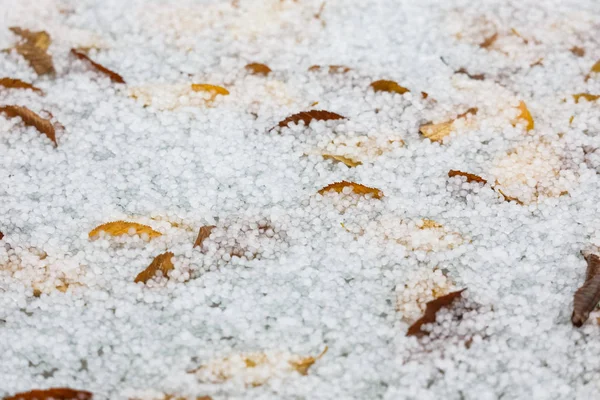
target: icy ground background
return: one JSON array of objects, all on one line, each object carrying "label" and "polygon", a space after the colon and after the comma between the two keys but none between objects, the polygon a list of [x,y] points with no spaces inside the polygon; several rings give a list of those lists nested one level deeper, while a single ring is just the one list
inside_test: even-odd
[{"label": "icy ground background", "polygon": [[[0,254],[0,395],[59,385],[88,390],[100,399],[160,399],[166,393],[190,396],[210,395],[215,399],[501,399],[594,398],[600,389],[600,328],[594,315],[580,330],[572,327],[570,319],[573,292],[584,280],[585,264],[578,251],[592,242],[600,245],[598,128],[600,111],[597,104],[562,100],[577,92],[600,93],[600,78],[583,79],[600,56],[600,4],[596,1],[535,0],[501,1],[325,1],[300,0],[180,1],[100,1],[0,0],[0,49],[15,45],[9,25],[49,32],[57,78],[38,78],[22,57],[14,53],[0,53],[0,74],[32,82],[47,93],[43,97],[30,91],[0,90],[0,104],[16,104],[51,112],[62,125],[56,150],[44,136],[12,119],[0,118]],[[213,384],[185,372],[213,360],[247,352],[275,351],[306,356],[319,354],[326,345],[329,351],[302,376],[294,371],[277,372],[261,386],[244,385],[235,379]],[[448,317],[427,340],[404,336],[409,325],[401,299],[426,297],[411,282],[430,279],[433,269],[443,270],[453,288],[464,288],[470,311],[459,320]],[[503,201],[491,188],[447,178],[450,168],[480,174],[491,182],[499,176],[517,174],[501,158],[523,145],[539,156],[523,182],[512,186],[512,195],[528,199],[523,206]],[[362,165],[352,169],[317,155],[337,137],[368,137],[381,144],[402,138],[385,150],[363,154]],[[444,246],[425,234],[426,247],[390,239],[395,224],[406,224],[409,237],[422,218],[433,220],[464,238],[458,246]],[[147,242],[138,237],[89,240],[88,232],[99,224],[119,219],[147,223],[164,235]],[[458,130],[443,143],[433,143],[418,134],[419,124],[452,118],[470,107],[478,107],[477,126]],[[339,112],[349,120],[266,132],[286,116],[313,108]],[[176,268],[170,279],[139,285],[132,280],[159,252],[174,251]],[[210,105],[169,94],[170,85],[209,83],[227,87],[230,92]],[[384,191],[382,200],[316,194],[321,187],[339,180],[355,181]],[[231,257],[216,238],[208,239],[209,252],[192,247],[199,226],[216,225],[231,244],[250,247],[245,257]],[[93,47],[89,56],[123,76],[127,85],[116,85],[67,54],[71,47]],[[536,121],[533,132],[511,123],[519,100],[524,100]],[[406,95],[372,92],[370,82],[389,78],[412,90]],[[266,63],[273,71],[267,78],[250,74],[243,67],[250,62]],[[346,65],[353,70],[341,75],[307,69],[313,65]],[[481,82],[453,72],[461,67],[487,77]],[[500,33],[497,43],[487,50],[477,45],[494,32]],[[150,93],[151,101],[130,97],[137,87]],[[260,222],[270,225],[268,235],[252,236]],[[574,45],[586,49],[582,58],[569,51]],[[546,195],[531,196],[541,184]]]}]

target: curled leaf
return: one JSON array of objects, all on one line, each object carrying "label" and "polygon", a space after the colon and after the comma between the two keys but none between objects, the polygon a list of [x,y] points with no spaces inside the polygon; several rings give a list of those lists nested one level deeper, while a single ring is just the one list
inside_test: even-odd
[{"label": "curled leaf", "polygon": [[168,277],[168,272],[172,271],[174,268],[172,261],[174,254],[171,252],[166,252],[155,257],[151,264],[143,271],[139,273],[136,277],[134,281],[136,283],[141,282],[145,283],[149,280],[157,276],[157,272],[161,272],[163,277]]},{"label": "curled leaf", "polygon": [[526,129],[528,131],[534,129],[534,121],[526,105],[523,101],[520,101],[518,108],[519,108],[520,112],[520,113],[517,118],[523,120],[527,122]]},{"label": "curled leaf", "polygon": [[461,176],[465,177],[467,182],[470,183],[474,182],[481,183],[485,185],[488,181],[484,179],[477,175],[461,171],[455,170],[451,170],[447,173],[449,177]]},{"label": "curled leaf", "polygon": [[478,112],[478,108],[469,108],[467,111],[457,116],[456,119],[436,124],[430,123],[425,124],[420,126],[419,130],[422,135],[434,142],[440,142],[445,137],[452,133],[453,127],[454,122],[458,119],[464,118],[468,115],[474,115]]},{"label": "curled leaf", "polygon": [[112,236],[117,236],[131,234],[135,234],[139,235],[146,234],[151,238],[161,236],[161,233],[154,230],[149,226],[133,222],[129,222],[121,220],[107,223],[100,225],[89,232],[89,239],[99,235],[103,231]]},{"label": "curled leaf", "polygon": [[338,193],[343,193],[344,189],[347,188],[352,192],[359,195],[372,195],[372,197],[376,199],[380,199],[383,197],[383,193],[381,190],[352,182],[343,181],[339,182],[336,182],[326,186],[317,192],[322,195],[330,191],[334,191]]},{"label": "curled leaf", "polygon": [[0,86],[9,89],[30,89],[41,94],[42,90],[36,87],[31,84],[18,79],[5,77],[0,79]]},{"label": "curled leaf", "polygon": [[409,327],[406,336],[415,336],[420,337],[429,335],[429,332],[421,330],[424,324],[433,323],[436,321],[437,312],[441,309],[449,306],[457,299],[461,297],[466,288],[461,290],[449,293],[449,294],[439,297],[434,300],[428,302],[426,306],[426,310],[422,317]]},{"label": "curled leaf", "polygon": [[49,388],[51,389],[39,390],[30,390],[32,391],[18,393],[12,396],[4,397],[4,400],[89,400],[93,398],[93,394],[91,392],[66,388]]},{"label": "curled leaf", "polygon": [[574,298],[573,311],[571,320],[573,325],[577,327],[581,326],[587,321],[589,314],[597,305],[600,301],[600,258],[597,254],[586,253],[582,252],[587,263],[586,278],[584,283],[575,293]]},{"label": "curled leaf", "polygon": [[228,95],[231,93],[225,88],[220,86],[209,84],[192,84],[191,87],[193,91],[198,92],[207,92],[211,94],[209,101],[214,101],[218,95]]},{"label": "curled leaf", "polygon": [[471,74],[463,67],[462,67],[456,71],[455,70],[455,74],[463,74],[467,75],[470,79],[477,80],[483,80],[485,79],[485,75],[483,74]]},{"label": "curled leaf", "polygon": [[203,241],[209,237],[212,231],[216,226],[212,225],[213,226],[202,226],[199,230],[198,235],[194,244],[193,247],[197,247],[202,245]]},{"label": "curled leaf", "polygon": [[[349,72],[351,68],[341,65],[329,65],[328,68],[328,73],[333,74],[341,74]],[[307,70],[312,71],[319,71],[324,67],[322,67],[318,65],[313,65]]]},{"label": "curled leaf", "polygon": [[41,133],[45,134],[57,147],[57,143],[55,133],[55,129],[50,120],[43,118],[26,107],[20,106],[9,105],[7,106],[0,106],[0,112],[4,113],[10,118],[20,117],[25,125],[34,127]]},{"label": "curled leaf", "polygon": [[582,99],[582,98],[590,102],[597,100],[600,98],[600,95],[595,95],[587,93],[577,93],[579,94],[574,94],[573,97],[575,101],[575,103],[579,103],[580,99]]},{"label": "curled leaf", "polygon": [[20,43],[15,46],[15,50],[26,59],[38,75],[42,75],[47,74],[54,75],[55,71],[52,58],[47,52],[48,49],[51,42],[50,36],[44,31],[33,32],[28,30],[17,27],[11,27],[10,30],[23,39]]},{"label": "curled leaf", "polygon": [[95,69],[101,73],[109,77],[113,82],[118,83],[125,83],[124,79],[120,75],[96,62],[89,58],[86,54],[75,49],[71,49],[71,54],[79,59],[87,62]]},{"label": "curled leaf", "polygon": [[262,75],[266,76],[267,75],[272,71],[267,65],[259,63],[250,63],[245,66],[245,68],[253,74],[256,75]]},{"label": "curled leaf", "polygon": [[287,127],[291,122],[296,124],[302,120],[307,127],[312,120],[335,120],[344,119],[346,118],[336,113],[331,112],[323,110],[309,110],[311,111],[297,113],[279,122],[277,126],[280,127]]},{"label": "curled leaf", "polygon": [[389,80],[379,80],[370,84],[374,91],[377,92],[382,91],[401,94],[406,93],[411,91],[404,87],[400,86],[397,82]]},{"label": "curled leaf", "polygon": [[340,162],[351,168],[361,165],[362,165],[362,162],[353,160],[347,157],[336,155],[324,154],[322,155],[324,159],[330,159],[337,162]]}]

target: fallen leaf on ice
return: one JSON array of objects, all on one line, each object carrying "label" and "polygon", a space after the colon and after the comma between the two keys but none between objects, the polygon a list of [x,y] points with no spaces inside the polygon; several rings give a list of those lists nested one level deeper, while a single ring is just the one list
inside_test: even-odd
[{"label": "fallen leaf on ice", "polygon": [[174,268],[172,261],[174,254],[171,252],[165,252],[155,257],[154,259],[148,267],[137,275],[134,281],[136,283],[141,282],[146,283],[147,281],[156,277],[158,271],[161,272],[163,277],[168,277],[168,272],[172,271]]},{"label": "fallen leaf on ice", "polygon": [[216,226],[212,225],[213,226],[202,226],[199,230],[198,235],[193,246],[194,247],[196,247],[201,246],[204,240],[209,237],[212,231]]},{"label": "fallen leaf on ice", "polygon": [[516,29],[512,28],[511,29],[511,33],[516,36],[520,38],[523,42],[524,44],[528,44],[530,42],[520,34]]},{"label": "fallen leaf on ice", "polygon": [[48,49],[51,42],[50,37],[45,31],[34,32],[16,27],[11,27],[10,30],[14,33],[22,38],[23,40],[15,46],[16,51],[27,60],[38,75],[50,74],[54,75],[55,71],[52,58],[47,52]]},{"label": "fallen leaf on ice", "polygon": [[523,101],[520,101],[518,108],[519,108],[520,112],[520,113],[517,117],[517,119],[523,120],[527,122],[526,129],[528,131],[534,129],[534,121],[526,105]]},{"label": "fallen leaf on ice", "polygon": [[91,392],[66,388],[49,388],[51,389],[39,390],[30,390],[32,391],[18,393],[12,396],[4,397],[4,400],[89,400],[93,398],[93,394]]},{"label": "fallen leaf on ice", "polygon": [[328,351],[328,347],[326,346],[322,353],[315,357],[309,356],[296,361],[297,360],[289,361],[289,362],[297,372],[304,376],[308,375],[308,369],[319,359]]},{"label": "fallen leaf on ice", "polygon": [[[330,65],[326,68],[328,68],[328,73],[333,74],[341,74],[349,72],[351,68],[341,65]],[[312,71],[320,71],[320,70],[325,67],[322,67],[318,65],[313,65],[307,70]]]},{"label": "fallen leaf on ice", "polygon": [[587,93],[577,93],[579,94],[574,94],[573,97],[575,101],[575,103],[579,103],[579,102],[582,98],[590,102],[594,101],[600,98],[600,95],[595,95]]},{"label": "fallen leaf on ice", "polygon": [[349,158],[342,156],[336,155],[324,154],[322,155],[324,159],[330,159],[337,162],[340,162],[351,168],[361,165],[362,165],[362,162],[353,160]]},{"label": "fallen leaf on ice", "polygon": [[481,183],[485,185],[487,182],[486,180],[477,175],[456,170],[451,170],[447,173],[449,177],[461,176],[466,177],[466,179],[468,183],[474,182]]},{"label": "fallen leaf on ice", "polygon": [[467,75],[470,79],[477,80],[483,80],[485,79],[485,75],[483,74],[471,74],[463,67],[462,67],[456,71],[455,70],[455,74],[463,74]]},{"label": "fallen leaf on ice", "polygon": [[446,295],[456,289],[452,281],[439,269],[418,269],[410,274],[409,277],[403,284],[396,285],[396,311],[400,313],[403,321],[413,323],[425,312],[427,302]]},{"label": "fallen leaf on ice", "polygon": [[586,277],[584,283],[575,293],[574,298],[573,311],[571,319],[573,325],[577,327],[581,326],[587,321],[590,312],[594,310],[594,309],[600,301],[600,257],[595,254],[584,252],[582,252],[587,263]]},{"label": "fallen leaf on ice", "polygon": [[466,112],[459,115],[455,119],[448,121],[436,124],[432,123],[428,123],[420,126],[419,130],[422,135],[434,142],[442,141],[443,138],[451,134],[453,130],[453,125],[455,121],[459,119],[464,118],[468,115],[475,115],[479,109],[475,108],[469,108]]},{"label": "fallen leaf on ice", "polygon": [[484,39],[484,41],[479,44],[480,47],[485,49],[489,49],[497,40],[499,35],[497,34],[499,33],[494,33],[494,34]]},{"label": "fallen leaf on ice", "polygon": [[277,127],[287,127],[291,122],[296,124],[302,120],[307,127],[312,120],[334,120],[345,119],[345,117],[335,113],[323,110],[310,110],[310,111],[294,114],[278,123]]},{"label": "fallen leaf on ice", "polygon": [[370,195],[376,199],[380,199],[383,197],[383,193],[379,189],[373,188],[360,184],[352,182],[342,181],[333,183],[319,190],[318,193],[322,195],[330,191],[334,191],[338,193],[343,193],[345,188],[349,188],[348,192],[353,192],[356,194],[365,196]]},{"label": "fallen leaf on ice", "polygon": [[266,76],[267,75],[272,71],[267,65],[259,63],[250,63],[245,66],[245,68],[253,74],[256,75],[262,75]]},{"label": "fallen leaf on ice", "polygon": [[193,91],[198,92],[206,92],[211,94],[211,98],[207,101],[213,101],[219,95],[228,95],[231,93],[225,88],[220,86],[208,84],[192,84],[191,87]]},{"label": "fallen leaf on ice", "polygon": [[599,73],[600,73],[600,60],[593,65],[589,73],[586,75],[585,80],[586,81],[587,81],[591,78],[592,74]]},{"label": "fallen leaf on ice", "polygon": [[86,54],[75,49],[71,49],[71,54],[79,59],[87,62],[95,69],[105,75],[109,77],[113,82],[118,83],[125,83],[124,79],[120,75],[96,62],[89,58]]},{"label": "fallen leaf on ice", "polygon": [[0,79],[0,86],[9,89],[30,89],[41,94],[42,90],[36,87],[31,84],[18,79],[5,77]]},{"label": "fallen leaf on ice", "polygon": [[415,336],[420,337],[429,335],[430,333],[421,329],[424,324],[433,323],[436,321],[437,312],[442,308],[450,306],[454,301],[462,296],[462,293],[467,289],[462,289],[437,298],[435,300],[429,301],[426,305],[426,311],[422,317],[409,327],[406,336]]},{"label": "fallen leaf on ice", "polygon": [[41,133],[45,135],[53,142],[56,148],[57,144],[55,133],[55,129],[50,120],[43,118],[26,107],[20,106],[9,105],[7,106],[0,106],[0,112],[4,113],[10,118],[20,117],[25,125],[34,127]]},{"label": "fallen leaf on ice", "polygon": [[377,92],[382,91],[401,94],[406,93],[411,91],[404,87],[400,86],[397,82],[389,80],[379,80],[370,84],[374,91]]},{"label": "fallen leaf on ice", "polygon": [[585,48],[575,46],[570,49],[571,53],[578,57],[584,57],[585,55]]},{"label": "fallen leaf on ice", "polygon": [[157,237],[162,235],[161,233],[154,230],[149,226],[133,222],[129,222],[121,220],[107,223],[100,225],[89,232],[89,239],[99,235],[101,231],[113,236],[117,236],[131,234],[135,234],[139,235],[146,234],[151,238]]}]

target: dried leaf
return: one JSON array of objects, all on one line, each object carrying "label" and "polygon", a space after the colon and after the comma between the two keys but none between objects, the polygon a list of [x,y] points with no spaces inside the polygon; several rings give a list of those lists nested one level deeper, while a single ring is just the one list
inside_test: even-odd
[{"label": "dried leaf", "polygon": [[583,98],[588,101],[591,102],[596,100],[600,98],[600,95],[594,95],[587,93],[577,93],[579,94],[574,94],[573,97],[575,101],[575,103],[579,103],[580,99]]},{"label": "dried leaf", "polygon": [[266,76],[272,71],[267,65],[259,63],[250,63],[245,66],[245,69],[249,70],[252,74],[257,75],[262,75]]},{"label": "dried leaf", "polygon": [[4,235],[0,230],[0,240],[2,240],[4,236]]},{"label": "dried leaf", "polygon": [[146,234],[151,238],[157,237],[162,235],[161,233],[154,230],[149,226],[133,222],[130,222],[119,220],[100,225],[92,230],[89,234],[89,239],[99,235],[103,231],[112,236],[117,236],[131,234],[135,234],[139,235]]},{"label": "dried leaf", "polygon": [[466,290],[466,288],[461,290],[453,292],[438,298],[427,303],[425,312],[422,317],[409,327],[406,336],[415,336],[420,337],[429,335],[429,332],[420,330],[424,324],[432,323],[436,321],[436,315],[439,310],[450,305],[458,298],[462,297],[462,292]]},{"label": "dried leaf", "polygon": [[527,122],[526,129],[528,131],[534,129],[534,121],[526,105],[523,101],[520,101],[518,108],[519,108],[520,112],[519,116],[516,118],[524,120]]},{"label": "dried leaf", "polygon": [[18,393],[12,396],[4,397],[4,400],[88,400],[93,398],[93,394],[90,392],[65,388],[49,388],[51,389],[39,390],[30,390],[32,391]]},{"label": "dried leaf", "polygon": [[[328,68],[328,73],[333,74],[341,74],[349,72],[351,68],[341,65],[329,65]],[[312,71],[320,71],[322,67],[318,65],[313,65],[307,70]]]},{"label": "dried leaf", "polygon": [[289,361],[293,368],[302,375],[304,376],[308,375],[308,370],[318,359],[322,358],[324,354],[328,351],[328,347],[326,346],[322,353],[315,357],[310,356],[302,359],[298,361]]},{"label": "dried leaf", "polygon": [[420,225],[420,229],[436,229],[443,228],[443,225],[440,224],[433,220],[427,219],[423,219],[422,222],[423,222],[421,226]]},{"label": "dried leaf", "polygon": [[79,59],[87,62],[95,69],[105,75],[109,77],[113,82],[118,83],[125,83],[124,79],[120,75],[109,69],[94,61],[90,58],[84,53],[76,50],[77,49],[71,49],[71,54]]},{"label": "dried leaf", "polygon": [[57,143],[55,133],[55,129],[50,120],[41,117],[26,107],[22,106],[17,106],[10,105],[6,106],[0,106],[0,111],[6,114],[9,118],[20,117],[25,125],[30,126],[34,126],[39,132],[45,134],[57,147]]},{"label": "dried leaf", "polygon": [[333,183],[319,190],[318,193],[322,195],[330,191],[334,191],[338,193],[343,193],[344,188],[349,187],[354,194],[363,195],[372,195],[376,199],[380,199],[383,197],[383,193],[379,189],[373,188],[360,184],[352,182],[342,181]]},{"label": "dried leaf", "polygon": [[571,53],[578,57],[584,57],[585,55],[585,48],[575,46],[570,49]]},{"label": "dried leaf", "polygon": [[209,101],[214,101],[217,95],[228,95],[231,93],[225,88],[220,86],[208,84],[192,84],[191,87],[193,91],[198,92],[207,92],[211,94]]},{"label": "dried leaf", "polygon": [[156,273],[159,271],[161,272],[163,277],[168,277],[168,273],[174,269],[174,266],[171,260],[174,255],[172,252],[166,252],[157,256],[156,256],[149,266],[143,271],[139,273],[136,277],[134,281],[136,283],[141,282],[146,283],[147,281],[156,277]]},{"label": "dried leaf", "polygon": [[15,46],[16,51],[27,60],[38,75],[50,74],[54,75],[55,71],[52,58],[47,52],[48,49],[51,42],[50,36],[44,31],[34,32],[16,27],[11,27],[10,30],[17,35],[21,36],[23,41]]},{"label": "dried leaf", "polygon": [[479,44],[480,47],[486,49],[490,48],[496,41],[498,38],[498,34],[497,32],[492,35],[484,39],[484,41]]},{"label": "dried leaf", "polygon": [[574,298],[573,311],[571,320],[573,325],[577,327],[581,326],[587,321],[590,312],[594,310],[594,309],[600,301],[600,257],[595,254],[582,253],[587,262],[586,278],[584,283],[575,293]]},{"label": "dried leaf", "polygon": [[524,43],[524,44],[528,44],[529,41],[520,34],[516,29],[512,28],[511,29],[511,33],[516,36],[520,38]]},{"label": "dried leaf", "polygon": [[333,160],[337,162],[340,162],[351,168],[361,165],[362,165],[362,162],[353,160],[349,158],[342,156],[336,155],[324,154],[322,155],[324,159],[329,159]]},{"label": "dried leaf", "polygon": [[538,59],[536,62],[535,62],[530,65],[531,68],[537,66],[543,66],[543,58]]},{"label": "dried leaf", "polygon": [[21,80],[12,78],[5,77],[0,79],[0,86],[9,89],[30,89],[41,94],[43,91],[29,83],[25,82]]},{"label": "dried leaf", "polygon": [[449,177],[461,176],[466,177],[467,182],[470,183],[474,182],[481,183],[485,185],[488,181],[484,179],[477,175],[460,171],[458,170],[451,170],[447,173]]},{"label": "dried leaf", "polygon": [[305,126],[308,126],[312,120],[334,120],[345,119],[345,117],[335,113],[323,110],[309,110],[311,111],[297,113],[279,122],[277,126],[280,127],[287,127],[291,122],[296,124],[300,121],[304,122]]},{"label": "dried leaf", "polygon": [[463,118],[470,114],[474,115],[478,112],[478,108],[469,108],[467,111],[457,116],[456,119],[436,124],[430,123],[425,124],[420,126],[419,130],[422,135],[434,142],[438,142],[451,133],[453,129],[453,125],[454,121],[458,119]]},{"label": "dried leaf", "polygon": [[569,120],[569,125],[571,125],[574,119],[574,116],[571,116]]},{"label": "dried leaf", "polygon": [[593,73],[600,73],[600,60],[593,65],[590,71],[585,78],[586,83],[591,77]]},{"label": "dried leaf", "polygon": [[485,75],[483,74],[471,74],[463,67],[462,67],[456,71],[455,70],[455,74],[463,74],[467,75],[470,79],[477,80],[483,80],[485,79]]},{"label": "dried leaf", "polygon": [[411,91],[404,87],[400,86],[397,82],[389,80],[379,80],[370,84],[374,91],[377,92],[382,91],[403,94]]},{"label": "dried leaf", "polygon": [[199,230],[198,235],[194,244],[193,247],[197,247],[202,245],[203,241],[209,237],[212,231],[216,226],[202,226]]}]

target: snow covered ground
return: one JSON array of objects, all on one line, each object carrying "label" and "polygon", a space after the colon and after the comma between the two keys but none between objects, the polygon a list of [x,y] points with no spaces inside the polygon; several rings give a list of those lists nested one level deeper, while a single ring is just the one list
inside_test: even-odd
[{"label": "snow covered ground", "polygon": [[[0,76],[29,82],[40,90],[0,87],[0,106],[25,106],[55,126],[56,146],[43,131],[25,125],[12,108],[0,112],[0,285],[0,396],[60,386],[91,392],[95,399],[343,399],[591,399],[600,391],[600,327],[594,312],[581,328],[571,326],[573,293],[584,282],[586,264],[579,250],[600,244],[600,131],[600,63],[600,3],[594,0],[337,0],[101,0],[0,0],[0,49],[13,49],[0,54]],[[466,288],[420,335],[407,336],[408,328],[425,312],[427,302]],[[343,117],[337,119],[279,123],[295,113],[322,109]],[[25,45],[48,49],[55,73],[45,73]],[[91,232],[100,225],[121,220],[144,225],[125,226],[125,235]],[[122,77],[124,84],[72,54],[73,48]],[[148,279],[138,276],[159,256],[157,263],[167,273]],[[29,41],[11,27],[48,32]],[[365,185],[336,190],[320,190],[341,181]],[[210,235],[194,248],[200,227]]]}]

